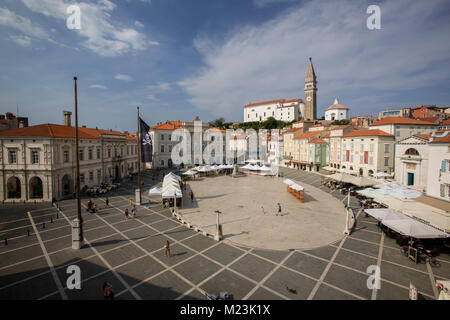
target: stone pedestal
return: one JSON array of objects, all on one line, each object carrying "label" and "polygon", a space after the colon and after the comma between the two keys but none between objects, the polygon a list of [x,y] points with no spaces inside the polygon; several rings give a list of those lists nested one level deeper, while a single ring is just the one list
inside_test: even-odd
[{"label": "stone pedestal", "polygon": [[136,189],[135,192],[135,201],[136,205],[141,205],[141,191],[140,189]]},{"label": "stone pedestal", "polygon": [[80,224],[80,220],[77,218],[78,219],[74,219],[72,223],[72,248],[75,249],[81,249],[82,245],[82,241]]}]

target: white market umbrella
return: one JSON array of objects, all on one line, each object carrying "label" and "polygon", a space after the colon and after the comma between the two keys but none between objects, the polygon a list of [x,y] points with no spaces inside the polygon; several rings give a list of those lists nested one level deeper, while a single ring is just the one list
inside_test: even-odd
[{"label": "white market umbrella", "polygon": [[183,175],[193,175],[197,174],[197,172],[192,170],[189,170],[185,172],[184,171]]},{"label": "white market umbrella", "polygon": [[265,166],[260,167],[260,169],[258,170],[265,171],[272,171],[272,169],[264,165]]},{"label": "white market umbrella", "polygon": [[181,180],[181,177],[171,172],[165,176],[164,179],[171,177],[177,179],[177,180]]},{"label": "white market umbrella", "polygon": [[412,219],[405,215],[398,212],[394,210],[387,208],[378,208],[374,209],[366,209],[363,211],[378,220],[384,223],[384,221],[395,220],[405,220]]}]

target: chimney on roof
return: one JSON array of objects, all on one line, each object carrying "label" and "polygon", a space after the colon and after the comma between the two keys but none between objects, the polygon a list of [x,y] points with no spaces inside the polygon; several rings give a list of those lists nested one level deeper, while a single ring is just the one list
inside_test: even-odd
[{"label": "chimney on roof", "polygon": [[86,128],[86,125],[82,125],[82,128]]},{"label": "chimney on roof", "polygon": [[64,120],[65,126],[71,127],[71,118],[72,112],[68,111],[64,111]]}]

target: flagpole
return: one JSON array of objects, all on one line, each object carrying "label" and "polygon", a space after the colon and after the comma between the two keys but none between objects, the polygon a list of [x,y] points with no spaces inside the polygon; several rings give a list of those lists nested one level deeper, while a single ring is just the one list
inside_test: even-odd
[{"label": "flagpole", "polygon": [[77,77],[74,77],[75,104],[75,147],[76,169],[76,181],[75,185],[76,189],[77,205],[77,221],[75,221],[75,228],[79,228],[77,233],[75,229],[72,236],[79,239],[73,239],[73,249],[81,249],[83,242],[83,219],[81,213],[80,178],[79,148],[78,115],[77,90]]},{"label": "flagpole", "polygon": [[137,107],[137,118],[138,146],[138,187],[136,197],[136,204],[140,205],[141,203],[141,145],[140,128],[140,124],[139,107]]}]

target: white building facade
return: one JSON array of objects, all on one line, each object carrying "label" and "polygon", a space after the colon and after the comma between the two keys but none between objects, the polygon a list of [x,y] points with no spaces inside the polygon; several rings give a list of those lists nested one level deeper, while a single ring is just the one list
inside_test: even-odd
[{"label": "white building facade", "polygon": [[427,195],[443,200],[450,201],[450,131],[447,131],[442,134],[433,136],[430,138],[429,149],[429,162],[427,176],[427,186],[426,191]]},{"label": "white building facade", "polygon": [[349,119],[349,108],[346,107],[340,104],[339,103],[338,98],[336,97],[334,102],[335,103],[326,109],[325,114],[325,120],[333,121]]},{"label": "white building facade", "polygon": [[426,189],[428,181],[429,151],[429,141],[430,135],[415,135],[399,141],[395,145],[395,180],[399,183],[406,186],[422,191]]},{"label": "white building facade", "polygon": [[267,101],[249,104],[244,107],[244,122],[252,122],[257,121],[261,122],[266,120],[271,117],[276,118],[274,119],[284,121],[286,122],[297,121],[302,118],[302,115],[304,112],[305,105],[301,99],[297,99],[289,100],[280,99],[278,100]]}]

